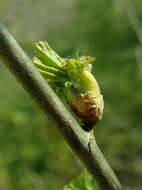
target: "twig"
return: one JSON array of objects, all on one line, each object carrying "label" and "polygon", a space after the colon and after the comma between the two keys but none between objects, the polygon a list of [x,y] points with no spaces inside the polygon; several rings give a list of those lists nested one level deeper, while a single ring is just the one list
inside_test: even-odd
[{"label": "twig", "polygon": [[118,180],[110,167],[100,151],[96,143],[94,138],[90,137],[90,133],[83,130],[72,116],[66,109],[60,100],[53,91],[33,65],[28,57],[23,51],[2,23],[0,23],[0,56],[1,58],[9,69],[15,76],[26,90],[34,99],[41,109],[47,116],[57,127],[63,135],[72,148],[75,153],[79,157],[103,190],[122,190],[121,186]]}]

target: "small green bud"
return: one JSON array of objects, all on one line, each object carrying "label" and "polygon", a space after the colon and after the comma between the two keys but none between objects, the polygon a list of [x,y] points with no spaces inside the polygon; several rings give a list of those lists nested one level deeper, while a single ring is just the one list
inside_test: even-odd
[{"label": "small green bud", "polygon": [[37,69],[42,75],[51,85],[57,94],[61,97],[61,93],[65,97],[66,101],[77,116],[81,118],[86,127],[90,131],[95,123],[102,119],[104,103],[103,105],[103,97],[100,93],[99,85],[94,77],[91,73],[92,67],[91,63],[96,59],[89,56],[81,56],[81,57],[66,59],[68,58],[61,58],[55,51],[51,49],[47,42],[41,42],[41,41],[34,44],[35,51],[38,57],[33,58],[33,63],[37,68]]}]

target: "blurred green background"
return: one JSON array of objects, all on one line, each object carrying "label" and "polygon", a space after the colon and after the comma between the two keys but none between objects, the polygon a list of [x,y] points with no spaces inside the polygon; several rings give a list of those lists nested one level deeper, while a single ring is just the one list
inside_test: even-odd
[{"label": "blurred green background", "polygon": [[[105,106],[104,118],[100,123],[96,125],[94,130],[97,141],[102,151],[123,184],[136,190],[142,190],[142,113],[142,62],[141,53],[136,55],[136,49],[140,44],[125,11],[118,0],[63,0],[59,1],[55,0],[0,0],[0,18],[7,26],[10,31],[32,59],[34,55],[32,43],[40,40],[44,40],[48,41],[52,48],[58,52],[62,57],[71,56],[79,49],[81,55],[88,55],[96,57],[96,61],[94,64],[94,74],[98,80],[104,96]],[[72,152],[62,137],[56,129],[47,119],[31,99],[4,65],[0,62],[0,189],[7,190],[43,190],[47,189],[54,190],[58,190],[68,183],[79,174],[83,167],[81,163]],[[129,1],[136,12],[138,18],[142,25],[142,2],[138,0]]]}]

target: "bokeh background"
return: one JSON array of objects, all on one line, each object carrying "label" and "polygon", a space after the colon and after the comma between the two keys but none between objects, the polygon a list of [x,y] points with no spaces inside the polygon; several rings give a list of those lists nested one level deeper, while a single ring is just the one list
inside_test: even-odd
[{"label": "bokeh background", "polygon": [[[140,37],[142,34],[139,29],[142,22],[142,4],[141,0],[133,0],[125,1],[127,9],[124,9],[119,0],[63,0],[59,1],[55,0],[0,0],[0,18],[7,26],[10,31],[32,59],[34,55],[32,43],[40,40],[44,40],[48,41],[52,48],[56,50],[62,57],[73,56],[78,48],[81,55],[88,55],[96,57],[93,71],[95,76],[98,80],[104,96],[105,106],[104,118],[95,128],[95,135],[98,143],[102,151],[123,184],[135,190],[142,190],[142,88],[142,62]],[[62,137],[53,125],[47,119],[34,102],[27,94],[12,75],[2,63],[0,63],[0,189],[5,190],[46,190],[44,189],[57,190],[62,189],[64,185],[68,183],[79,174],[83,167],[81,163],[72,152]],[[129,10],[132,15],[133,25],[128,15]]]}]

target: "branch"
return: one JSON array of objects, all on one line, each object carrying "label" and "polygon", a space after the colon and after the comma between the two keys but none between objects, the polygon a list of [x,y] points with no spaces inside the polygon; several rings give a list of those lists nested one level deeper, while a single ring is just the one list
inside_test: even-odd
[{"label": "branch", "polygon": [[15,76],[25,89],[32,97],[46,115],[57,127],[73,150],[93,176],[103,190],[121,190],[121,186],[118,180],[99,149],[95,141],[95,139],[90,133],[83,130],[72,116],[67,110],[60,100],[53,91],[49,85],[48,85],[32,63],[28,56],[24,52],[1,22],[0,24],[0,57],[4,62],[9,69]]}]

